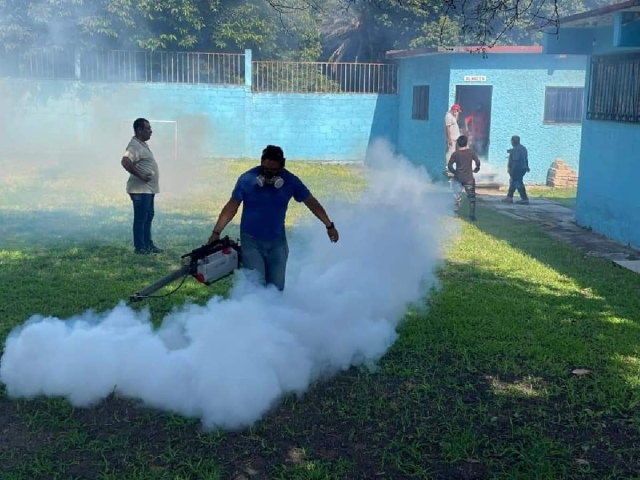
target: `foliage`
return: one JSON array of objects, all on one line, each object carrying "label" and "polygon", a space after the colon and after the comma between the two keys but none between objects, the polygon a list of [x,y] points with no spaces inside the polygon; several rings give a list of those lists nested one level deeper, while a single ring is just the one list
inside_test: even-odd
[{"label": "foliage", "polygon": [[320,42],[316,24],[308,9],[297,10],[293,8],[285,13],[277,14],[264,0],[233,0],[224,4],[218,16],[212,19],[211,38],[213,44],[217,49],[237,51],[242,49],[249,48],[255,52],[254,59],[313,60],[317,59],[320,53]]},{"label": "foliage", "polygon": [[559,17],[608,4],[607,0],[514,0],[497,2],[491,0],[285,0],[184,0],[0,0],[0,43],[5,49],[26,51],[60,49],[80,45],[85,48],[160,49],[239,52],[250,47],[256,59],[354,61],[383,61],[388,50],[449,45],[533,44],[541,42],[543,33],[526,27],[554,24]]},{"label": "foliage", "polygon": [[319,37],[315,23],[308,10],[300,9],[281,14],[276,12],[263,0],[240,1],[232,0],[96,0],[88,3],[78,0],[60,0],[44,2],[40,0],[2,0],[0,4],[0,44],[7,50],[17,49],[24,51],[63,49],[80,45],[86,48],[136,49],[153,50],[160,49],[240,52],[246,48],[252,48],[258,58],[316,59],[320,52]]},{"label": "foliage", "polygon": [[386,51],[394,49],[463,45],[486,47],[515,44],[524,45],[541,44],[543,34],[538,30],[528,28],[553,25],[562,17],[607,4],[606,0],[512,0],[504,2],[496,2],[492,0],[448,0],[441,2],[430,0],[327,0],[322,8],[324,15],[322,27],[323,44],[327,58],[351,61],[356,58],[362,61],[378,61],[383,59]]},{"label": "foliage", "polygon": [[78,0],[4,0],[0,5],[0,41],[6,48],[24,50],[62,48],[79,44],[94,47],[121,48],[192,48],[197,44],[207,13],[217,9],[217,0],[164,0],[157,2],[150,0],[96,0],[89,2]]}]

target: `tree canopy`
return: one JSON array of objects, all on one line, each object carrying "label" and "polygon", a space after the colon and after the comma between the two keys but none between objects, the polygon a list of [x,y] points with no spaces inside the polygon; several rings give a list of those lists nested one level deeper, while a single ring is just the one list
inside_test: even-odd
[{"label": "tree canopy", "polygon": [[512,44],[527,45],[540,44],[542,33],[526,30],[526,26],[554,24],[559,17],[608,4],[606,0],[289,0],[0,0],[0,44],[4,49],[26,52],[72,48],[95,49],[124,49],[240,52],[251,47],[255,58],[318,61],[381,61],[387,50],[439,46],[464,45],[486,46]]}]

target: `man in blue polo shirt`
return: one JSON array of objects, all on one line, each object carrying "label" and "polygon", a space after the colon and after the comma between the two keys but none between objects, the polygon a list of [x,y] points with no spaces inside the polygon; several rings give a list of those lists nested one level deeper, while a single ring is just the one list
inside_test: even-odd
[{"label": "man in blue polo shirt", "polygon": [[227,204],[223,207],[208,243],[212,243],[219,239],[222,231],[235,216],[241,203],[244,203],[240,226],[243,267],[260,273],[264,284],[274,284],[280,291],[284,290],[286,266],[289,252],[285,229],[285,218],[289,202],[291,198],[304,203],[315,216],[326,226],[329,239],[333,242],[338,242],[339,234],[323,207],[304,184],[297,176],[285,169],[285,158],[282,148],[269,144],[262,152],[260,166],[255,167],[242,174],[238,179]]}]

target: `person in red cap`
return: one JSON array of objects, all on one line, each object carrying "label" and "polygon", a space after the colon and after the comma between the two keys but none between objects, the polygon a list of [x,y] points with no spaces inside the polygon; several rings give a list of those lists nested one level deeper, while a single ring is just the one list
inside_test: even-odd
[{"label": "person in red cap", "polygon": [[452,155],[456,150],[456,142],[460,135],[460,130],[458,120],[459,115],[462,110],[459,104],[453,104],[450,109],[445,115],[444,123],[445,125],[445,131],[446,149],[444,175],[446,176],[452,191],[455,190],[455,182],[453,182],[453,175],[448,168],[449,161]]},{"label": "person in red cap", "polygon": [[445,127],[446,149],[446,155],[445,166],[448,165],[451,155],[456,151],[456,142],[460,134],[460,130],[458,120],[459,115],[462,110],[459,104],[453,104],[445,116]]}]

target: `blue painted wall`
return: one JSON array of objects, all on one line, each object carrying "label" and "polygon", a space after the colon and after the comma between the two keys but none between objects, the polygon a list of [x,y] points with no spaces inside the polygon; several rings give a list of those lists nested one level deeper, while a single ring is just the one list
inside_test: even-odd
[{"label": "blue painted wall", "polygon": [[158,156],[173,155],[174,139],[177,132],[179,156],[218,158],[257,158],[265,145],[270,143],[282,145],[288,159],[343,161],[363,161],[368,144],[380,135],[396,143],[397,96],[368,94],[274,94],[252,93],[249,86],[216,86],[173,84],[83,84],[72,81],[38,81],[1,79],[0,84],[0,138],[5,154],[56,157],[68,156],[73,150],[84,151],[91,149],[96,156],[119,156],[131,131],[131,121],[140,115],[149,119],[155,132],[152,141]]},{"label": "blue painted wall", "polygon": [[[434,176],[439,176],[444,166],[443,116],[454,99],[456,83],[464,84],[464,74],[485,75],[488,81],[482,84],[494,86],[490,158],[484,172],[492,168],[504,173],[505,158],[510,136],[517,132],[531,152],[532,172],[527,181],[544,183],[548,166],[559,156],[577,168],[580,128],[573,125],[543,125],[544,85],[576,86],[584,84],[584,58],[560,59],[542,55],[490,54],[488,58],[467,54],[446,54],[400,60],[399,95],[338,94],[252,93],[249,86],[221,86],[170,84],[87,84],[71,81],[0,80],[0,119],[5,127],[0,133],[5,154],[54,157],[68,159],[74,151],[85,159],[89,149],[97,160],[118,157],[131,131],[131,121],[140,115],[149,118],[155,131],[153,143],[158,156],[179,158],[256,158],[267,143],[282,144],[289,159],[340,161],[363,161],[368,145],[376,138],[385,137],[411,160],[426,166]],[[412,88],[415,84],[431,85],[429,121],[411,120]]]},{"label": "blue painted wall", "polygon": [[385,138],[395,144],[397,140],[397,95],[341,94],[278,94],[260,93],[250,95],[251,104],[247,112],[248,136],[247,140],[248,148],[247,157],[251,152],[258,153],[267,143],[275,143],[283,146],[288,158],[303,160],[362,161],[368,145],[376,138]]},{"label": "blue painted wall", "polygon": [[576,220],[582,226],[588,227],[620,242],[640,248],[640,197],[637,193],[638,156],[630,153],[630,142],[640,137],[640,125],[611,122],[589,121],[584,122],[579,182],[576,209]]},{"label": "blue painted wall", "polygon": [[[444,115],[455,99],[457,85],[491,85],[493,89],[489,156],[484,171],[495,170],[506,180],[506,151],[510,146],[510,137],[515,134],[520,135],[524,145],[529,149],[531,172],[526,178],[527,183],[545,183],[548,168],[556,158],[561,157],[573,168],[578,168],[581,133],[580,125],[544,124],[545,86],[584,86],[586,59],[583,55],[559,58],[541,54],[489,54],[487,58],[477,54],[445,54],[417,57],[400,60],[400,99],[398,125],[399,150],[413,161],[427,165],[429,170],[438,174],[443,170],[445,155],[444,132]],[[411,120],[412,86],[430,84],[430,109],[428,121]],[[486,76],[486,82],[464,82],[464,75]]]},{"label": "blue painted wall", "polygon": [[[576,220],[579,225],[590,228],[617,241],[640,248],[640,197],[636,192],[636,173],[638,166],[637,155],[630,154],[634,140],[640,138],[640,124],[632,124],[619,122],[586,120],[586,110],[582,128],[579,181],[576,210]],[[631,33],[625,37],[626,45],[622,47],[614,47],[614,27],[591,29],[560,30],[560,42],[545,44],[545,51],[561,53],[566,50],[575,50],[589,38],[593,40],[587,45],[594,54],[602,54],[635,51],[640,53],[640,21],[634,28],[632,23],[626,26]],[[589,85],[587,80],[585,85],[588,92]]]},{"label": "blue painted wall", "polygon": [[[399,62],[399,83],[398,90],[399,94],[398,117],[398,151],[414,163],[424,165],[433,177],[438,177],[444,169],[444,113],[448,108],[448,91],[450,80],[450,59],[447,55],[428,57],[416,57],[404,59]],[[419,85],[430,85],[428,120],[412,120],[413,87]]]}]

